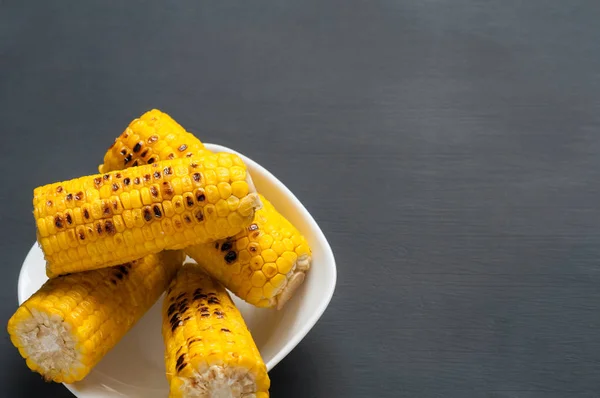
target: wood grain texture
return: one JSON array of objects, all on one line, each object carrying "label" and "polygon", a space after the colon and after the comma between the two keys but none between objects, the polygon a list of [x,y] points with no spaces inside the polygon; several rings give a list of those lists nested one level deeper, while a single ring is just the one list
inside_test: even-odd
[{"label": "wood grain texture", "polygon": [[[131,118],[154,106],[163,109],[207,141],[233,146],[276,172],[311,210],[330,240],[339,265],[338,288],[328,311],[299,347],[271,373],[273,397],[427,397],[559,398],[600,396],[600,344],[598,339],[600,300],[600,190],[600,28],[597,1],[359,1],[284,1],[183,2],[161,7],[155,2],[29,4],[0,2],[0,166],[2,170],[0,250],[4,260],[4,274],[0,282],[0,314],[7,320],[16,307],[16,279],[21,262],[34,237],[30,191],[37,185],[94,171],[109,140],[121,132]],[[63,387],[47,385],[28,371],[5,334],[0,341],[0,385],[9,397],[70,396]]]}]

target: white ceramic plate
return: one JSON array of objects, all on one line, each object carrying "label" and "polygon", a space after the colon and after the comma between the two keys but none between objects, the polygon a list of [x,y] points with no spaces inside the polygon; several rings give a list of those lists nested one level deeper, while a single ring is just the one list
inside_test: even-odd
[{"label": "white ceramic plate", "polygon": [[[336,267],[331,247],[313,217],[287,187],[272,174],[254,161],[240,154],[248,166],[258,191],[265,195],[283,215],[291,221],[306,236],[313,251],[313,264],[304,283],[281,311],[255,308],[235,298],[269,370],[273,369],[306,335],[320,318],[331,300],[336,285]],[[161,298],[155,305],[105,358],[95,368],[82,382],[65,385],[77,397],[85,398],[116,397],[162,398],[168,395],[168,385],[165,377],[163,344],[161,334]],[[19,305],[33,294],[46,280],[43,255],[38,245],[34,244],[24,262],[20,273],[18,285]],[[206,144],[207,148],[215,152],[236,152],[220,145]]]}]

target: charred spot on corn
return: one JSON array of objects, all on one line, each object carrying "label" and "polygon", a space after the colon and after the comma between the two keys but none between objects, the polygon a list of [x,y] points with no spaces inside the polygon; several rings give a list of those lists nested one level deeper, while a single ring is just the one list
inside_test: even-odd
[{"label": "charred spot on corn", "polygon": [[54,220],[56,228],[60,228],[59,229],[63,227],[63,220],[61,216],[60,215],[56,215]]},{"label": "charred spot on corn", "polygon": [[154,163],[155,162],[155,158],[154,157],[150,157],[152,158],[148,159],[147,163],[150,164]]},{"label": "charred spot on corn", "polygon": [[121,149],[120,154],[124,156],[127,154],[127,150],[125,147]]},{"label": "charred spot on corn", "polygon": [[100,177],[96,177],[98,178],[94,178],[94,183],[96,188],[98,188],[102,183],[102,178]]},{"label": "charred spot on corn", "polygon": [[143,143],[139,142],[138,143],[137,142],[133,148],[133,152],[136,153],[140,151],[142,144]]},{"label": "charred spot on corn", "polygon": [[152,217],[152,215],[151,210],[149,206],[146,206],[143,210],[143,216],[146,222],[147,220],[147,222],[151,221]]},{"label": "charred spot on corn", "polygon": [[73,196],[72,193],[68,193],[66,196],[66,200],[69,201],[73,200]]},{"label": "charred spot on corn", "polygon": [[56,189],[57,194],[58,193],[61,193],[63,191],[63,187],[59,185]]},{"label": "charred spot on corn", "polygon": [[124,159],[124,164],[127,165],[132,159],[132,154],[128,154]]},{"label": "charred spot on corn", "polygon": [[50,207],[54,204],[53,203],[51,200],[48,200],[46,203],[47,206]]},{"label": "charred spot on corn", "polygon": [[231,333],[231,331],[229,329],[225,328],[221,328],[221,330],[222,332]]},{"label": "charred spot on corn", "polygon": [[193,176],[194,181],[196,182],[200,182],[201,178],[201,174],[199,173],[194,173]]},{"label": "charred spot on corn", "polygon": [[89,211],[86,209],[84,209],[83,212],[84,218],[88,219],[90,218]]},{"label": "charred spot on corn", "polygon": [[227,263],[229,264],[233,263],[236,259],[237,258],[237,254],[233,251],[229,251],[225,256],[224,258]]},{"label": "charred spot on corn", "polygon": [[133,184],[139,185],[140,183],[140,179],[139,177],[135,177],[133,182],[135,183]]},{"label": "charred spot on corn", "polygon": [[132,164],[132,167],[135,167],[139,165],[137,158]]},{"label": "charred spot on corn", "polygon": [[176,368],[177,372],[181,372],[187,365],[187,361],[186,363],[185,360],[186,354],[184,353],[177,358],[176,364]]},{"label": "charred spot on corn", "polygon": [[226,241],[221,247],[221,251],[225,252],[230,250],[232,247],[232,243],[228,241]]},{"label": "charred spot on corn", "polygon": [[144,182],[149,182],[151,180],[151,176],[150,174],[146,174],[143,176]]},{"label": "charred spot on corn", "polygon": [[153,197],[156,198],[158,197],[158,190],[155,186],[151,186],[150,188],[150,192]]},{"label": "charred spot on corn", "polygon": [[67,224],[72,225],[72,218],[70,214],[68,212],[65,216],[65,217]]},{"label": "charred spot on corn", "polygon": [[123,180],[123,184],[127,186],[130,185],[131,181],[132,180],[128,177],[127,177]]},{"label": "charred spot on corn", "polygon": [[81,191],[75,194],[75,200],[78,201],[82,200],[84,195],[82,191]]},{"label": "charred spot on corn", "polygon": [[223,319],[225,314],[223,312],[216,310],[213,314],[219,319]]},{"label": "charred spot on corn", "polygon": [[248,231],[250,231],[251,232],[259,229],[258,225],[253,223],[248,226]]},{"label": "charred spot on corn", "polygon": [[194,205],[194,203],[192,197],[188,196],[186,196],[186,203],[188,207],[193,207]]},{"label": "charred spot on corn", "polygon": [[172,316],[176,309],[177,308],[175,303],[174,303],[170,305],[167,312],[167,314],[170,318]]},{"label": "charred spot on corn", "polygon": [[151,144],[157,141],[158,140],[158,136],[154,135],[153,135],[149,137],[147,141],[149,145],[150,144]]},{"label": "charred spot on corn", "polygon": [[108,219],[105,223],[105,231],[110,235],[112,235],[116,233],[116,230],[113,223],[109,220]]},{"label": "charred spot on corn", "polygon": [[187,145],[185,144],[183,144],[177,149],[181,152],[185,151],[187,149]]},{"label": "charred spot on corn", "polygon": [[171,166],[167,166],[169,167],[164,168],[163,172],[165,176],[171,175],[173,174],[173,170],[172,170]]},{"label": "charred spot on corn", "polygon": [[148,150],[146,150],[142,152],[140,156],[143,158],[148,154]]},{"label": "charred spot on corn", "polygon": [[153,175],[155,179],[159,179],[161,178],[161,174],[160,171],[155,171],[153,174]]},{"label": "charred spot on corn", "polygon": [[113,183],[112,186],[112,190],[114,191],[118,191],[120,187],[118,183]]},{"label": "charred spot on corn", "polygon": [[209,297],[207,303],[208,301],[208,304],[218,305],[220,304],[220,300],[216,297]]},{"label": "charred spot on corn", "polygon": [[156,204],[153,208],[154,214],[156,218],[158,218],[162,217],[162,213],[159,206],[157,205]]}]

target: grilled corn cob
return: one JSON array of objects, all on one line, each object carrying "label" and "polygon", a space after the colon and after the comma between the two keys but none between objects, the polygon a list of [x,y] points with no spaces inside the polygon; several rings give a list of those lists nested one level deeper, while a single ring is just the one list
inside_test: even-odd
[{"label": "grilled corn cob", "polygon": [[205,150],[204,146],[198,139],[188,132],[167,114],[155,109],[143,114],[140,118],[133,120],[127,128],[116,140],[106,153],[104,158],[104,162],[99,168],[99,173],[105,173],[116,170],[120,170],[128,167],[154,163],[160,160],[197,156]]},{"label": "grilled corn cob", "polygon": [[118,342],[156,301],[167,287],[184,260],[182,251],[164,251],[124,265],[62,276],[47,281],[37,292],[21,305],[8,322],[8,331],[12,342],[19,350],[30,369],[39,373],[48,381],[71,383],[83,379],[105,354],[113,348]]},{"label": "grilled corn cob", "polygon": [[[257,212],[253,224],[234,237],[212,244],[187,247],[186,252],[205,268],[211,276],[217,279],[236,295],[254,305],[261,307],[274,307],[281,308],[291,297],[294,292],[302,283],[311,263],[311,251],[305,239],[295,227],[261,196],[265,204],[265,208]],[[119,154],[138,153],[140,149],[135,147],[139,138],[126,140],[118,138],[118,148],[109,149],[104,158],[104,164],[100,166],[100,170],[111,169],[115,167],[128,167],[131,163],[123,161]],[[169,131],[172,142],[183,143],[188,148],[201,148],[198,156],[206,156],[207,151],[198,139],[180,127]],[[166,114],[154,110],[143,115],[140,119],[145,120],[152,117],[172,119]],[[145,140],[151,132],[144,135],[138,121],[132,121],[129,130],[140,131],[136,133]],[[180,151],[162,151],[176,157],[189,156],[190,152],[184,153]],[[156,160],[162,160],[164,155],[157,155]]]},{"label": "grilled corn cob", "polygon": [[186,253],[202,266],[211,276],[225,285],[230,291],[251,304],[261,307],[276,307],[280,309],[289,300],[294,292],[303,282],[311,261],[311,251],[305,239],[297,229],[275,209],[270,202],[260,195],[263,208],[256,212],[253,223],[235,236],[212,243],[192,246],[185,249]]},{"label": "grilled corn cob", "polygon": [[181,268],[169,287],[163,303],[163,324],[162,331],[165,344],[165,355],[166,373],[170,386],[170,398],[189,397],[229,397],[233,398],[244,397],[267,398],[270,384],[265,365],[243,319],[225,289],[210,277],[196,264],[186,264]]},{"label": "grilled corn cob", "polygon": [[189,245],[208,242],[236,234],[251,222],[260,201],[242,161],[238,156],[230,154],[212,154],[199,160],[192,158],[170,160],[100,175],[95,175],[47,185],[34,190],[34,215],[36,220],[38,240],[44,252],[47,263],[48,277],[115,265],[167,249],[181,249]]}]

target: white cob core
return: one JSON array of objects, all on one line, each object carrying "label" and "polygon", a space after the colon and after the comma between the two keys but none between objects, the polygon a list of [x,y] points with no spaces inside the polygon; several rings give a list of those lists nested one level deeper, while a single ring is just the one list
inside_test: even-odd
[{"label": "white cob core", "polygon": [[256,398],[256,388],[257,388],[254,376],[247,369],[238,367],[227,367],[212,365],[203,372],[195,372],[192,378],[181,378],[183,385],[183,397],[206,398]]},{"label": "white cob core", "polygon": [[34,309],[30,309],[32,316],[28,319],[19,325],[20,330],[18,334],[21,338],[22,348],[26,353],[26,357],[32,361],[40,368],[40,372],[52,377],[59,374],[66,376],[71,373],[79,362],[75,348],[75,341],[73,341],[70,325],[64,322],[60,316],[38,311]]}]

